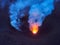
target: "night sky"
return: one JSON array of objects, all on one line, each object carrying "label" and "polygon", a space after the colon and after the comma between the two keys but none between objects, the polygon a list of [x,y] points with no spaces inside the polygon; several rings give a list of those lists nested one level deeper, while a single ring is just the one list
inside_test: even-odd
[{"label": "night sky", "polygon": [[[36,35],[31,34],[31,32],[27,31],[28,25],[25,32],[23,32],[15,31],[17,30],[13,28],[10,24],[9,15],[8,11],[8,7],[9,7],[7,3],[3,9],[1,7],[0,10],[0,45],[60,45],[60,2],[56,2],[55,5],[55,9],[52,13],[52,14],[46,17],[44,21],[42,26],[41,26],[39,30],[41,31]],[[25,30],[25,28],[22,29]],[[11,0],[10,2],[12,2]],[[22,27],[23,27],[23,26],[22,25]]]}]

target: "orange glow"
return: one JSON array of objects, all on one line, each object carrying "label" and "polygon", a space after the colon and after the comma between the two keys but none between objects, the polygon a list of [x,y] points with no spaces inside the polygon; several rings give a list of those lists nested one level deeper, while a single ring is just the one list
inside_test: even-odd
[{"label": "orange glow", "polygon": [[38,32],[38,24],[35,23],[31,25],[30,28],[30,29],[33,34],[37,34]]}]

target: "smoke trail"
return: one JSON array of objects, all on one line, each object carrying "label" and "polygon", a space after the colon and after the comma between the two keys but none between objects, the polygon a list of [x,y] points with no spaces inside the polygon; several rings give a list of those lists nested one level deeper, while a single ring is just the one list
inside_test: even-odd
[{"label": "smoke trail", "polygon": [[25,14],[24,13],[24,9],[21,14],[21,12],[20,10],[21,10],[28,6],[30,6],[31,7],[29,13],[29,20],[28,21],[29,25],[33,24],[34,23],[40,24],[38,25],[41,26],[44,19],[44,18],[50,14],[51,14],[51,13],[54,8],[54,6],[53,5],[55,4],[53,4],[54,0],[16,0],[15,2],[10,5],[9,9],[10,17],[10,21],[12,22],[10,22],[12,26],[18,30],[19,31],[20,31],[19,26],[21,26],[21,22],[22,23],[19,19],[23,17]]}]

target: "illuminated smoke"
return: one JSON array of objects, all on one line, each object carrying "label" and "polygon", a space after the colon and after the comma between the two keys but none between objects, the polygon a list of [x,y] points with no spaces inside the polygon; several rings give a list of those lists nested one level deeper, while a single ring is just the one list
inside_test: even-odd
[{"label": "illuminated smoke", "polygon": [[21,26],[21,22],[22,23],[19,19],[23,17],[25,14],[24,13],[24,9],[21,14],[21,11],[19,10],[21,10],[27,7],[27,6],[31,7],[29,11],[29,15],[28,20],[29,25],[36,23],[40,26],[41,26],[43,21],[44,21],[45,17],[52,13],[52,10],[54,10],[54,0],[42,0],[44,1],[40,0],[16,0],[15,2],[10,5],[9,9],[10,17],[10,21],[12,22],[10,22],[12,26],[18,30],[19,31],[20,31],[19,26]]},{"label": "illuminated smoke", "polygon": [[40,26],[41,26],[43,21],[44,21],[45,17],[51,14],[52,12],[53,9],[54,11],[54,0],[50,0],[49,2],[49,0],[45,0],[45,1],[40,4],[40,3],[35,4],[31,6],[31,8],[29,12],[29,20],[28,21],[30,25],[36,23]]}]

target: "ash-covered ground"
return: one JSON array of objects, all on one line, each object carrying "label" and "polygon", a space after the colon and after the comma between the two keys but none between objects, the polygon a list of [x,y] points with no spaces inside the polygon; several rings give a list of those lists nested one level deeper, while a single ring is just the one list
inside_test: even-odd
[{"label": "ash-covered ground", "polygon": [[[34,35],[33,35],[27,31],[28,32],[20,32],[16,31],[13,27],[12,28],[9,22],[9,18],[8,14],[9,16],[8,11],[8,6],[7,5],[2,9],[0,9],[0,45],[60,45],[60,2],[59,2],[55,4],[55,9],[51,15],[46,17],[46,19],[44,21],[42,26],[40,30],[42,30],[38,33],[40,34]],[[25,30],[25,29],[24,28],[24,30]]]}]

